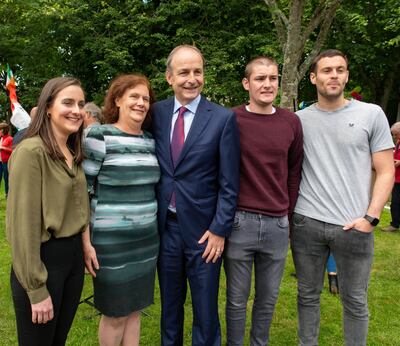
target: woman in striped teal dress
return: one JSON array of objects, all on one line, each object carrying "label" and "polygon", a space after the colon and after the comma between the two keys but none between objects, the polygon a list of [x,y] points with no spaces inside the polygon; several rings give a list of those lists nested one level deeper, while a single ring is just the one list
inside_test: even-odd
[{"label": "woman in striped teal dress", "polygon": [[99,327],[99,345],[138,345],[140,333],[140,311],[153,303],[155,274],[159,243],[157,228],[157,204],[155,196],[155,187],[160,175],[158,163],[155,154],[155,143],[150,134],[142,130],[150,120],[149,109],[154,97],[150,84],[146,77],[134,74],[118,76],[111,84],[105,99],[104,114],[106,125],[94,127],[90,130],[85,141],[85,153],[87,158],[83,164],[88,182],[89,190],[92,195],[90,232],[84,232],[83,245],[87,269],[93,276],[95,306],[102,314]]}]

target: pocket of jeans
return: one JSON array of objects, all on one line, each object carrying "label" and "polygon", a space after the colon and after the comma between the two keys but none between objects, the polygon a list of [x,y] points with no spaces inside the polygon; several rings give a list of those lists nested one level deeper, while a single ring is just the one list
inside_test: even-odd
[{"label": "pocket of jeans", "polygon": [[233,225],[232,226],[232,230],[235,231],[239,230],[240,228],[240,220],[238,214],[236,213],[234,217]]},{"label": "pocket of jeans", "polygon": [[292,219],[292,224],[297,227],[301,227],[305,225],[306,221],[306,216],[300,214],[294,213]]},{"label": "pocket of jeans", "polygon": [[370,235],[374,232],[373,231],[369,232],[365,232],[357,229],[355,228],[353,228],[350,230],[358,234],[366,235]]},{"label": "pocket of jeans", "polygon": [[284,217],[279,217],[277,221],[277,223],[280,228],[285,228],[285,229],[289,227],[289,225],[288,216],[282,216]]}]

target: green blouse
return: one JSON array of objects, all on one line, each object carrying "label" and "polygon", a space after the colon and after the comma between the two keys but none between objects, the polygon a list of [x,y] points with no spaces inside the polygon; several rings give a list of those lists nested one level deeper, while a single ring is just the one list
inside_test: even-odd
[{"label": "green blouse", "polygon": [[40,302],[47,298],[49,294],[46,286],[47,276],[47,270],[40,256],[41,243],[48,241],[51,237],[59,238],[72,236],[84,231],[89,221],[89,203],[84,172],[81,166],[74,163],[71,170],[64,161],[52,159],[46,151],[42,140],[38,137],[34,137],[25,140],[19,144],[13,152],[9,161],[9,183],[10,187],[7,202],[6,230],[7,238],[11,245],[13,268],[17,278],[26,291],[32,304]]}]

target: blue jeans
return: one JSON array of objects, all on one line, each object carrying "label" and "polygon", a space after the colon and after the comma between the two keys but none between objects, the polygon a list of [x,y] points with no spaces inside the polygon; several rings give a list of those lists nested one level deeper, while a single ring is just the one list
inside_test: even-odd
[{"label": "blue jeans", "polygon": [[288,247],[289,226],[287,216],[281,217],[271,217],[242,211],[238,211],[235,216],[233,230],[226,242],[224,262],[224,267],[226,272],[227,286],[226,320],[227,330],[227,345],[243,345],[245,331],[247,303],[250,291],[253,263],[255,270],[255,296],[252,313],[252,322],[250,338],[250,345],[255,346],[268,344],[270,326],[285,265]]},{"label": "blue jeans", "polygon": [[330,253],[327,262],[326,270],[328,274],[331,273],[335,273],[337,272],[337,268],[336,263],[334,257],[332,253]]},{"label": "blue jeans", "polygon": [[3,176],[4,177],[5,189],[5,194],[7,197],[8,193],[9,186],[8,171],[8,163],[1,162],[0,165],[0,184]]},{"label": "blue jeans", "polygon": [[295,213],[293,217],[293,225],[291,237],[291,245],[298,282],[298,314],[299,326],[298,333],[300,344],[309,346],[318,345],[318,341],[320,318],[320,295],[323,287],[325,267],[329,253],[332,252],[336,261],[340,295],[343,306],[344,330],[345,346],[356,346],[366,345],[368,326],[368,316],[367,293],[369,279],[373,259],[374,237],[373,233],[366,233],[353,229],[345,232],[341,226],[323,222]]}]

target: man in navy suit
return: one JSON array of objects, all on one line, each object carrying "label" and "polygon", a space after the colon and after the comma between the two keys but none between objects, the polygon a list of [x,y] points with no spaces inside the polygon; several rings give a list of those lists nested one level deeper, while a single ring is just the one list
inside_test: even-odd
[{"label": "man in navy suit", "polygon": [[159,230],[161,239],[158,272],[160,284],[162,306],[161,329],[162,345],[183,345],[184,304],[189,281],[192,298],[193,316],[192,345],[216,346],[221,344],[221,337],[218,313],[218,294],[221,257],[224,247],[225,239],[231,231],[236,206],[239,183],[239,163],[240,159],[239,136],[235,115],[232,111],[208,101],[200,94],[204,84],[204,59],[201,52],[195,46],[181,45],[172,50],[167,60],[166,79],[173,89],[175,96],[155,104],[152,109],[154,135],[156,142],[156,151],[161,170],[161,178],[157,188],[158,198],[158,214]]}]

